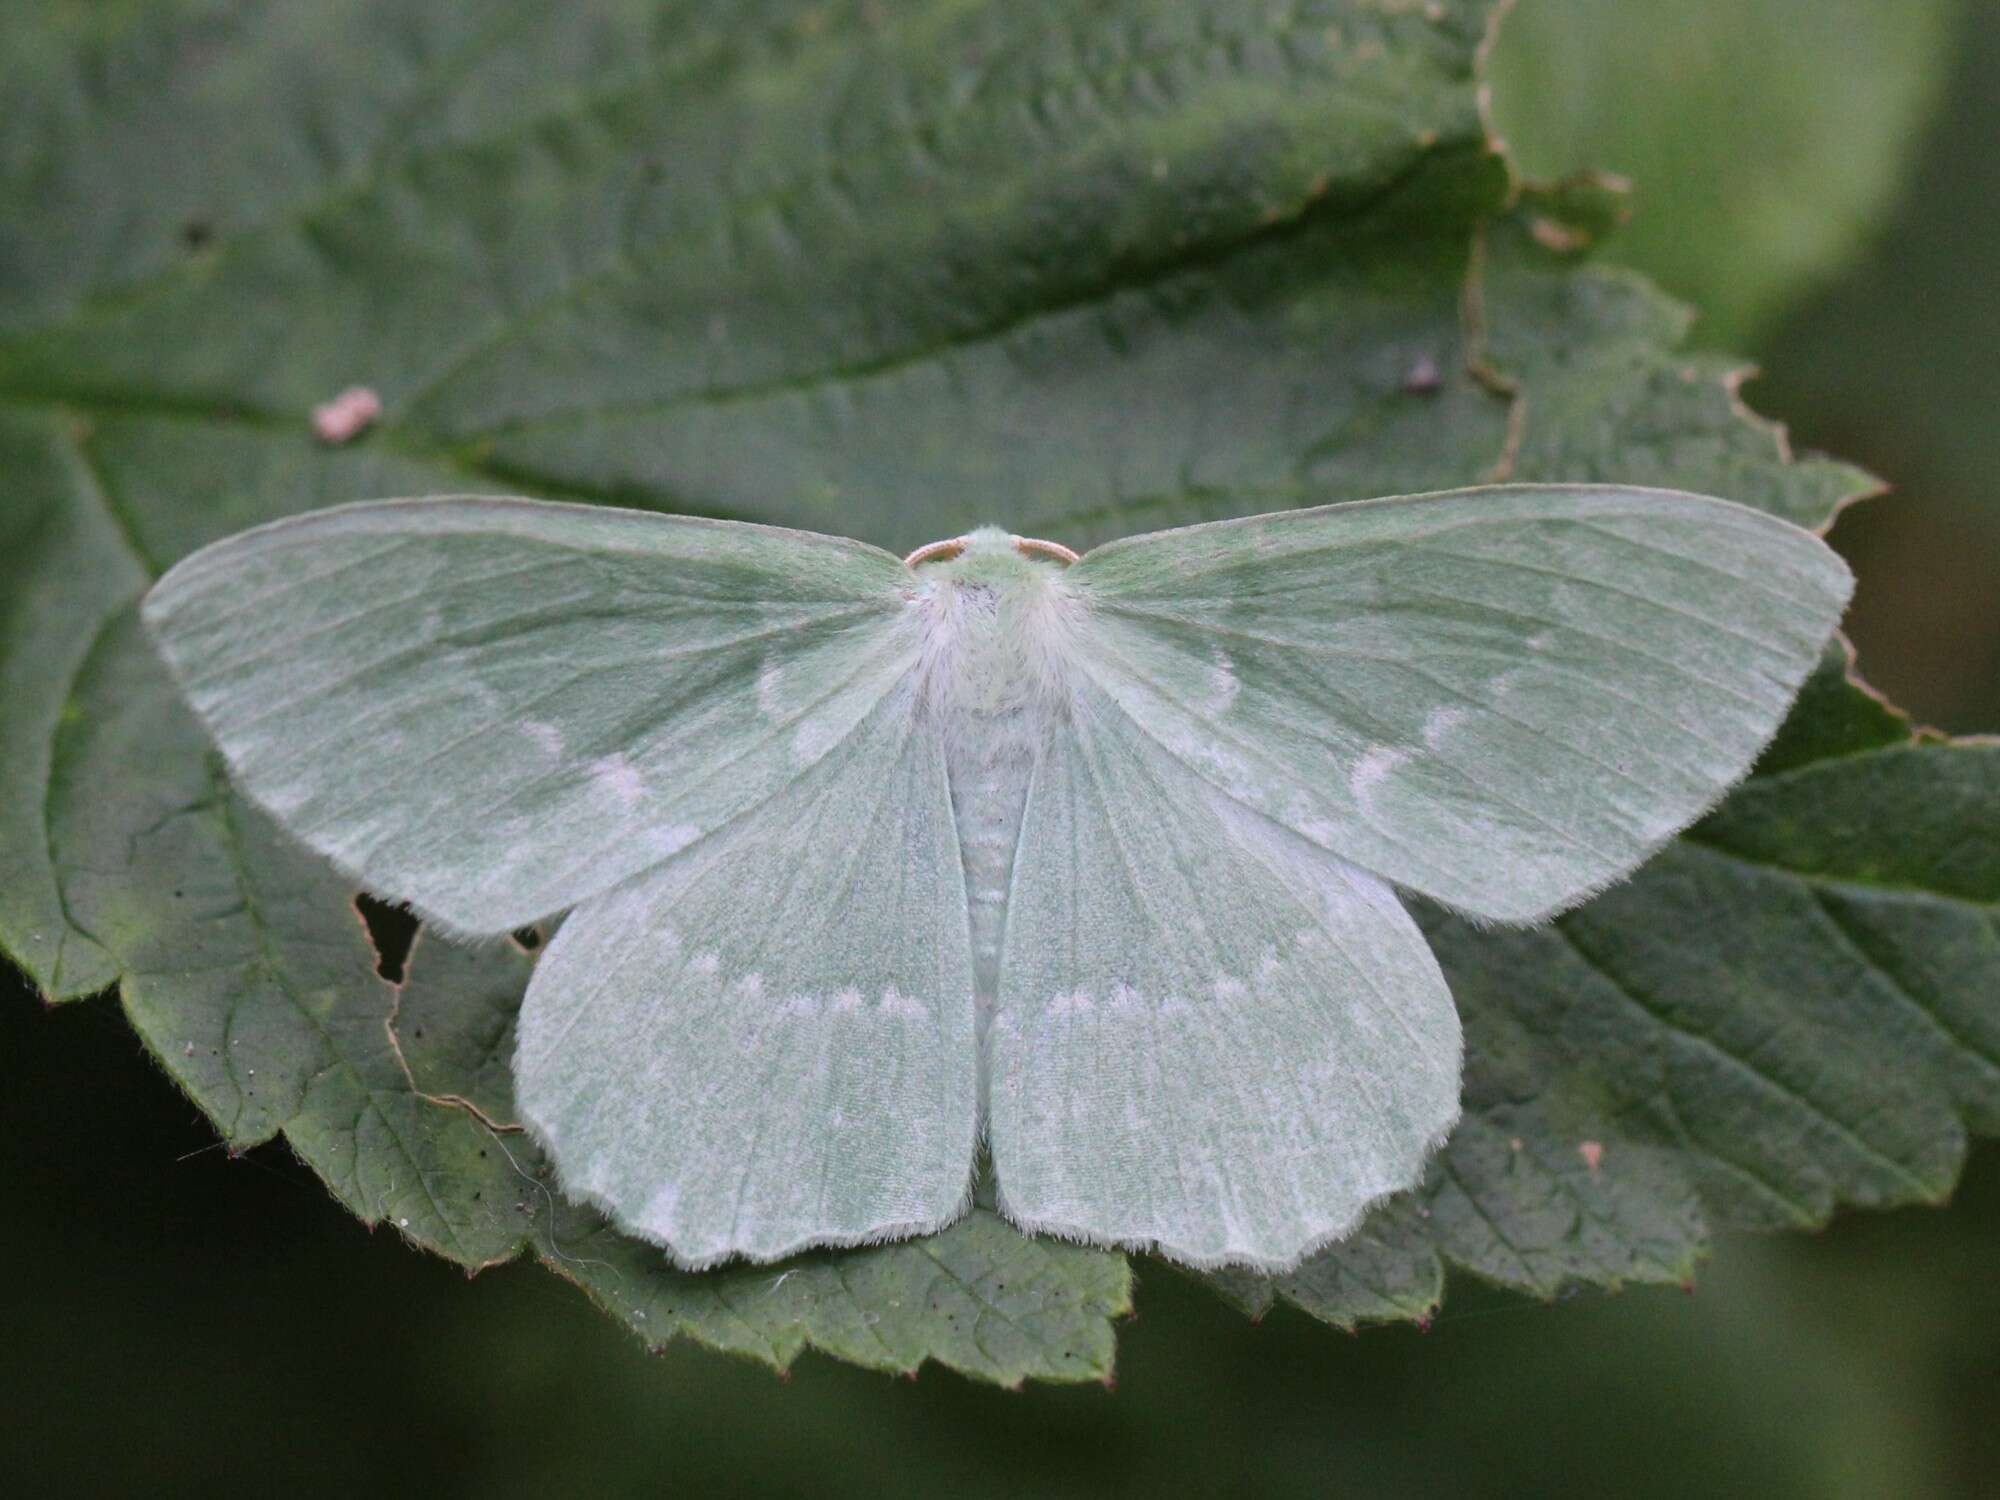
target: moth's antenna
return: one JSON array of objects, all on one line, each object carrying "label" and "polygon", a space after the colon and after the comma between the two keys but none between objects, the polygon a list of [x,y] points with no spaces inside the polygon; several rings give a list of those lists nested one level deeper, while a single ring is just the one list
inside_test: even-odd
[{"label": "moth's antenna", "polygon": [[1024,555],[1031,557],[1039,553],[1053,558],[1067,566],[1079,562],[1079,554],[1062,544],[1051,541],[1013,535],[1011,539],[1016,549]]},{"label": "moth's antenna", "polygon": [[965,548],[968,538],[961,536],[930,543],[918,548],[906,556],[903,564],[911,569],[925,563],[949,559],[958,556]]},{"label": "moth's antenna", "polygon": [[[1031,558],[1038,555],[1050,557],[1067,566],[1079,561],[1079,554],[1061,543],[1011,534],[1010,539],[1017,551]],[[962,536],[930,543],[911,552],[904,560],[905,567],[914,568],[922,564],[955,558],[965,550],[970,538]]]}]

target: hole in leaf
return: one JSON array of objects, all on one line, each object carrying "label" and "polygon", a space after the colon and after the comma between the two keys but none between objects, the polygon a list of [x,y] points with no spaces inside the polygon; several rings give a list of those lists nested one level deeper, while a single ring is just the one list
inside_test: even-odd
[{"label": "hole in leaf", "polygon": [[199,250],[209,244],[214,235],[214,227],[206,218],[195,216],[186,220],[181,227],[180,236],[183,246],[192,251]]},{"label": "hole in leaf", "polygon": [[539,928],[530,926],[514,930],[510,935],[515,946],[525,953],[533,953],[543,945],[544,939]]},{"label": "hole in leaf", "polygon": [[354,908],[362,920],[377,957],[376,973],[388,983],[401,984],[406,974],[407,961],[420,926],[419,920],[406,906],[389,904],[362,892],[355,897]]}]

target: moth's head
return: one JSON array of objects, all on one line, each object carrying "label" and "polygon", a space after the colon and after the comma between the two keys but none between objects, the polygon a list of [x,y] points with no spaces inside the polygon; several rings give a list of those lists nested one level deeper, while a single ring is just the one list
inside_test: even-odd
[{"label": "moth's head", "polygon": [[1060,687],[1072,626],[1082,604],[1063,576],[1077,554],[1058,544],[1019,537],[991,526],[916,550],[905,560],[919,583],[912,600],[923,635],[930,695],[985,712],[1052,693]]}]

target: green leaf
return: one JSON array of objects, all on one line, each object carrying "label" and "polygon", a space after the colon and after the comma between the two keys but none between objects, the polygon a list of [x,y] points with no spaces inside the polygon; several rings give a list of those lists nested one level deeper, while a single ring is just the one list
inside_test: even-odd
[{"label": "green leaf", "polygon": [[0,509],[0,691],[9,707],[0,725],[0,875],[0,941],[55,999],[87,994],[112,984],[119,974],[114,960],[68,908],[48,839],[47,806],[59,779],[51,740],[67,711],[67,691],[97,630],[146,584],[147,573],[125,545],[101,488],[73,437],[75,426],[58,420],[24,421],[0,412],[0,470],[7,488]]},{"label": "green leaf", "polygon": [[1528,173],[1553,177],[1596,169],[1614,170],[1633,183],[1631,222],[1613,253],[1703,308],[1703,343],[1723,348],[1755,340],[1774,316],[1838,272],[1890,208],[1948,69],[1961,0],[1825,0],[1804,9],[1794,0],[1655,0],[1644,6],[1605,5],[1599,0],[1530,0],[1511,15],[1493,55],[1496,124]]},{"label": "green leaf", "polygon": [[[1836,1207],[1942,1202],[1956,1180],[1969,1133],[2000,1130],[2000,742],[1924,738],[1850,679],[1844,656],[1832,652],[1755,774],[1720,809],[1624,885],[1538,931],[1482,932],[1436,911],[1424,922],[1467,1024],[1466,1117],[1423,1186],[1398,1205],[1398,1275],[1409,1285],[1437,1284],[1442,1262],[1548,1297],[1573,1282],[1686,1281],[1711,1229],[1820,1226]],[[1410,1313],[1344,1272],[1348,1245],[1289,1278],[1237,1296],[1284,1297],[1333,1323]]]},{"label": "green leaf", "polygon": [[1609,230],[1603,195],[1582,183],[1554,190],[1524,189],[1510,214],[1487,231],[1473,282],[1471,316],[1484,333],[1480,348],[1487,378],[1513,397],[1513,423],[1501,466],[1504,477],[1523,480],[1647,483],[1724,496],[1762,508],[1808,528],[1823,529],[1843,505],[1876,491],[1869,475],[1816,455],[1793,458],[1783,431],[1748,412],[1735,393],[1749,370],[1738,361],[1682,350],[1691,313],[1641,277],[1579,262]]},{"label": "green leaf", "polygon": [[[1130,1281],[1122,1256],[1024,1238],[983,1210],[933,1239],[687,1276],[557,1198],[511,1118],[506,1063],[526,954],[419,940],[400,990],[379,978],[351,890],[233,796],[138,630],[130,607],[150,577],[198,545],[275,515],[366,495],[515,491],[801,524],[907,547],[992,519],[1078,545],[1161,523],[1504,477],[1658,482],[1725,493],[1814,525],[1869,482],[1837,463],[1800,461],[1735,402],[1728,366],[1677,352],[1686,314],[1639,279],[1585,263],[1613,214],[1589,186],[1521,195],[1479,118],[1478,60],[1497,6],[1484,0],[1111,0],[1104,4],[739,0],[736,4],[171,3],[39,10],[17,21],[0,72],[0,361],[0,943],[51,997],[118,988],[135,1029],[237,1149],[282,1135],[355,1211],[471,1268],[531,1250],[655,1342],[683,1334],[781,1364],[807,1344],[886,1369],[934,1358],[989,1379],[1104,1377]],[[1471,1112],[1428,1186],[1280,1285],[1234,1284],[1238,1301],[1284,1297],[1336,1321],[1415,1315],[1435,1302],[1446,1261],[1519,1286],[1683,1277],[1713,1222],[1812,1222],[1836,1203],[1935,1197],[1947,1187],[1967,1128],[1992,1129],[1993,747],[1920,743],[1836,677],[1817,685],[1749,788],[1635,883],[1540,933],[1483,934],[1431,917],[1469,1024]],[[310,407],[357,381],[382,393],[384,420],[344,447],[313,440]]]}]

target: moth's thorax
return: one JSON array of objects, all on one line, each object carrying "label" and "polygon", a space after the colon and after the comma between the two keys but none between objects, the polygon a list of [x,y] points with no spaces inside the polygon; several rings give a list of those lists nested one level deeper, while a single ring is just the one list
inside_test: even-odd
[{"label": "moth's thorax", "polygon": [[982,1029],[996,989],[1008,894],[1029,784],[1049,727],[1069,710],[1073,643],[1086,609],[1060,563],[1023,556],[1005,532],[988,529],[971,534],[958,556],[917,568],[919,587],[911,602],[923,644],[922,689],[927,716],[944,737],[951,794],[966,878]]}]

